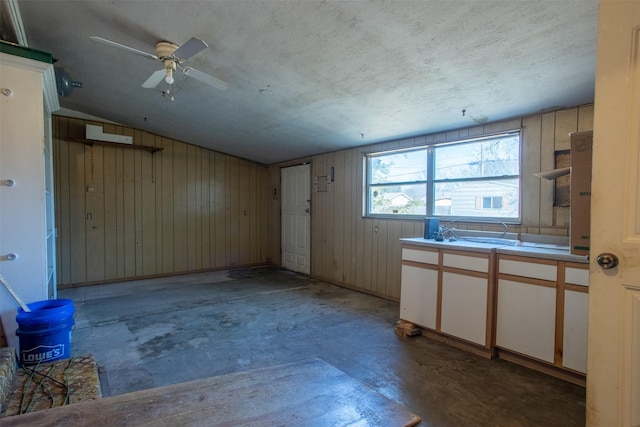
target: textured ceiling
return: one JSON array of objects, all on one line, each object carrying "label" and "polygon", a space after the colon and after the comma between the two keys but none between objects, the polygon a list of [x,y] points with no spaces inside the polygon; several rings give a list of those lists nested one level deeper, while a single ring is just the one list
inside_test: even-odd
[{"label": "textured ceiling", "polygon": [[[195,1],[17,1],[29,47],[50,52],[82,87],[59,99],[62,107],[266,164],[349,147],[456,128],[593,102],[596,46],[597,0],[559,0],[365,1],[267,0]],[[205,41],[210,47],[189,59],[186,64],[227,82],[230,88],[223,92],[177,72],[173,87],[174,102],[162,93],[169,87],[163,81],[155,90],[140,87],[151,73],[161,68],[161,63],[92,41],[89,36],[99,36],[152,54],[159,39],[181,44],[195,36]],[[261,95],[260,90],[269,90],[272,95]]]}]

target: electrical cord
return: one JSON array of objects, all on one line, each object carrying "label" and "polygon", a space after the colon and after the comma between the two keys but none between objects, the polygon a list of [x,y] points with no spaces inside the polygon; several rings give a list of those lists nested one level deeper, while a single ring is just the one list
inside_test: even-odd
[{"label": "electrical cord", "polygon": [[[26,412],[24,409],[25,402],[27,394],[27,390],[29,385],[33,380],[33,378],[36,372],[35,370],[32,370],[27,381],[25,383],[23,387],[23,392],[20,407],[19,414],[23,414]],[[40,360],[36,366],[36,370],[40,364]],[[24,365],[22,365],[23,370],[24,369]]]},{"label": "electrical cord", "polygon": [[[20,410],[20,414],[28,413],[31,409],[32,405],[34,404],[36,395],[41,387],[46,389],[46,386],[44,384],[44,378],[43,378],[38,382],[34,381],[34,374],[38,373],[44,377],[48,378],[50,378],[49,375],[53,369],[54,365],[52,364],[49,368],[46,374],[41,374],[36,371],[32,372],[29,378],[25,384],[23,391],[23,397]],[[27,395],[28,385],[32,383],[38,384],[34,388],[31,394],[31,398],[28,405],[26,409],[24,408],[25,398]],[[41,362],[38,362],[35,369],[37,369]]]},{"label": "electrical cord", "polygon": [[69,363],[66,370],[65,371],[65,383],[66,393],[65,398],[62,404],[62,406],[63,406],[69,403],[70,396],[71,392],[71,388],[69,386],[69,379],[68,377],[71,366],[73,362],[73,358],[71,358],[70,360],[69,358]]},{"label": "electrical cord", "polygon": [[[40,362],[33,368],[21,364],[21,368],[30,375],[23,388],[23,394],[20,409],[20,414],[28,413],[31,409],[36,399],[37,394],[40,389],[44,390],[43,394],[47,395],[51,403],[51,407],[55,407],[55,398],[54,393],[50,387],[46,384],[46,380],[48,380],[64,389],[64,399],[60,406],[63,406],[69,403],[71,391],[69,377],[69,372],[73,363],[73,358],[70,358],[67,366],[64,372],[64,383],[55,379],[50,375],[54,368],[55,364],[51,364],[46,373],[38,371]],[[37,384],[33,389],[30,399],[28,397],[28,391],[31,384]],[[36,374],[41,377],[39,382],[35,379]]]},{"label": "electrical cord", "polygon": [[53,382],[63,387],[67,386],[66,385],[52,377],[30,368],[30,367],[21,364],[21,368],[27,372],[28,372],[32,373],[30,375],[37,374],[48,379]]}]

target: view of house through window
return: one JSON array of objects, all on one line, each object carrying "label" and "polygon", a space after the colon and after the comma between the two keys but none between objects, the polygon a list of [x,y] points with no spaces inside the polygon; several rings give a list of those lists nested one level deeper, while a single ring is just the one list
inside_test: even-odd
[{"label": "view of house through window", "polygon": [[520,219],[520,132],[515,132],[494,136],[398,151],[375,153],[367,156],[367,216],[432,216],[480,218],[492,218],[515,220]]}]

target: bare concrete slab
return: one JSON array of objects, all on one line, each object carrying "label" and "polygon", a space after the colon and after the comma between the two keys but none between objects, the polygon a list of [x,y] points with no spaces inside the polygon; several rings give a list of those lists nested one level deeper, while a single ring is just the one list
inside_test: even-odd
[{"label": "bare concrete slab", "polygon": [[424,426],[585,426],[585,389],[502,360],[488,360],[422,337],[400,338],[393,332],[399,313],[399,303],[352,291],[298,274],[275,268],[256,268],[188,275],[152,280],[145,280],[61,290],[60,297],[73,299],[76,307],[76,328],[72,334],[72,355],[93,354],[102,374],[103,396],[113,395],[317,358],[324,361],[391,400],[403,405],[422,418]]}]

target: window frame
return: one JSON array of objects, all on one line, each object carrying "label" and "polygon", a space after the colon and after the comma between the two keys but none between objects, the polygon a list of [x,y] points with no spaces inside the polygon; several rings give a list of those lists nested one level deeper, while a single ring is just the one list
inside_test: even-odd
[{"label": "window frame", "polygon": [[[522,128],[493,134],[486,134],[475,137],[430,144],[400,148],[392,150],[376,151],[364,153],[363,160],[364,164],[363,213],[363,218],[411,220],[412,219],[422,219],[426,217],[438,217],[445,221],[462,221],[470,223],[481,223],[489,221],[497,221],[509,224],[521,224],[522,216]],[[435,151],[440,147],[478,142],[502,137],[506,137],[518,135],[518,174],[482,177],[435,179]],[[504,181],[518,179],[518,188],[517,217],[483,216],[465,216],[441,215],[435,214],[435,188],[438,183],[495,181]],[[372,177],[371,159],[382,156],[422,150],[427,150],[426,180],[385,183],[371,183]],[[371,188],[393,185],[411,185],[414,184],[424,184],[426,188],[426,211],[424,215],[420,215],[396,213],[372,213],[370,195],[372,194]],[[482,209],[488,211],[494,208]]]}]

